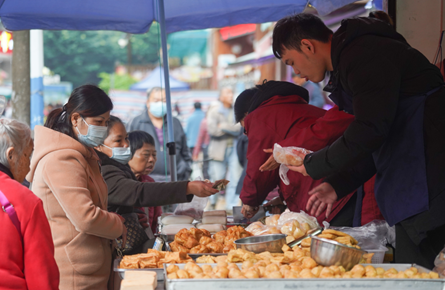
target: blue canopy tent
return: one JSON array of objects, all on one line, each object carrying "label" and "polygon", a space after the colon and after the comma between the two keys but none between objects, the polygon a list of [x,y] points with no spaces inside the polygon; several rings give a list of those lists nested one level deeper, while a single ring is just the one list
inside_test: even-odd
[{"label": "blue canopy tent", "polygon": [[216,0],[128,0],[124,1],[112,0],[75,0],[71,1],[51,0],[0,0],[0,17],[5,28],[11,31],[32,29],[55,30],[114,30],[137,34],[147,32],[151,24],[155,20],[160,23],[161,42],[163,53],[164,73],[167,107],[168,141],[172,180],[176,180],[176,163],[174,138],[172,124],[172,116],[166,34],[177,31],[229,26],[247,23],[259,23],[276,21],[287,15],[302,12],[307,5],[313,5],[323,15],[355,1],[355,0]]},{"label": "blue canopy tent", "polygon": [[[130,86],[130,90],[146,91],[154,87],[164,87],[165,85],[163,77],[164,73],[164,69],[158,66],[145,78],[139,82],[134,84]],[[176,79],[169,75],[170,91],[180,91],[189,90],[190,86],[188,83],[180,81]]]}]

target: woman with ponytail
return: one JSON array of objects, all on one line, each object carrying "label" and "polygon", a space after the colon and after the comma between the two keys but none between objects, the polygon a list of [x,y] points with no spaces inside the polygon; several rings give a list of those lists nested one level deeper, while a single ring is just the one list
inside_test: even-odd
[{"label": "woman with ponytail", "polygon": [[54,110],[49,114],[44,127],[35,126],[35,148],[31,163],[31,170],[27,177],[32,184],[32,191],[42,199],[46,215],[50,225],[55,249],[55,257],[60,273],[60,289],[106,289],[110,274],[112,259],[112,240],[126,235],[126,229],[120,216],[107,211],[107,187],[101,175],[98,157],[93,148],[103,143],[107,135],[107,125],[113,105],[107,94],[96,86],[86,85],[74,89],[67,103],[62,108]]}]

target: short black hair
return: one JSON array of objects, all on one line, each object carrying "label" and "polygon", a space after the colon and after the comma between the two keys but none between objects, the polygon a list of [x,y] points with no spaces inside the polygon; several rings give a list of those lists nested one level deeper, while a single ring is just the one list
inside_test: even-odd
[{"label": "short black hair", "polygon": [[234,109],[235,119],[237,123],[241,121],[245,116],[248,112],[250,107],[253,102],[254,98],[255,95],[258,90],[258,86],[256,86],[245,90],[237,97],[235,102]]},{"label": "short black hair", "polygon": [[194,104],[194,108],[197,109],[201,109],[202,106],[200,102],[195,102]]},{"label": "short black hair", "polygon": [[111,115],[110,114],[110,118],[108,122],[107,129],[107,134],[109,135],[111,129],[116,123],[120,123],[123,124],[122,120],[119,118],[115,116]]},{"label": "short black hair", "polygon": [[149,134],[146,132],[138,130],[134,131],[133,131],[128,134],[129,144],[130,142],[130,148],[132,156],[134,156],[134,154],[138,149],[142,148],[144,144],[147,144],[155,146],[155,142],[153,137]]},{"label": "short black hair", "polygon": [[280,19],[276,24],[273,31],[273,42],[272,47],[274,55],[280,60],[282,57],[283,48],[290,49],[294,49],[301,52],[301,41],[304,39],[311,39],[326,43],[330,41],[330,37],[333,33],[324,23],[320,18],[312,14],[306,13],[299,13]]}]

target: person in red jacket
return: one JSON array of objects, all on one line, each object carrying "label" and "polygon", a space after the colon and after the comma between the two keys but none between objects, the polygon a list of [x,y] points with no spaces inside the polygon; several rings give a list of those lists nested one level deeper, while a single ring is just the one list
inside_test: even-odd
[{"label": "person in red jacket", "polygon": [[23,185],[21,185],[30,169],[30,156],[33,150],[33,142],[29,127],[23,123],[14,120],[0,119],[0,199],[2,204],[6,209],[5,199],[12,205],[17,218],[10,212],[11,216],[3,210],[0,211],[0,227],[2,232],[0,236],[0,289],[52,289],[59,289],[59,271],[54,258],[54,247],[50,228],[43,207],[42,201]]},{"label": "person in red jacket", "polygon": [[[269,81],[245,91],[237,99],[235,105],[235,118],[244,128],[249,140],[247,155],[248,162],[246,176],[240,196],[243,203],[243,214],[249,218],[255,214],[258,206],[262,204],[269,192],[279,184],[281,196],[291,211],[305,210],[308,197],[307,192],[322,182],[291,171],[287,173],[290,183],[287,187],[280,179],[277,167],[271,171],[260,171],[259,168],[269,159],[269,154],[264,149],[272,148],[275,142],[287,147],[286,139],[292,137],[292,147],[304,144],[307,149],[315,151],[328,145],[338,138],[354,119],[352,115],[342,112],[336,106],[328,111],[316,107],[308,104],[308,92],[304,88],[288,82]],[[332,212],[327,218],[325,211],[316,218],[321,223],[324,219],[333,225],[352,226],[355,209],[356,195],[351,193],[333,205]],[[362,222],[372,220],[381,216],[373,211],[373,216],[362,218]],[[294,140],[297,135],[299,140]]]}]

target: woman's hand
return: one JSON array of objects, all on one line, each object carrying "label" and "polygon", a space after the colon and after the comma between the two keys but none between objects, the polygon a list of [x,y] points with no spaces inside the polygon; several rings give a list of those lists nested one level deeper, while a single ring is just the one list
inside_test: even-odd
[{"label": "woman's hand", "polygon": [[294,166],[286,165],[289,169],[290,170],[301,173],[304,176],[309,176],[304,165],[298,166]]},{"label": "woman's hand", "polygon": [[[268,158],[268,159],[259,169],[261,172],[266,171],[271,171],[276,169],[280,166],[279,162],[278,164],[274,158],[273,154]],[[266,153],[273,153],[273,150],[274,149],[264,149],[263,151]]]},{"label": "woman's hand", "polygon": [[192,181],[188,183],[187,188],[186,194],[192,194],[199,197],[207,197],[215,194],[219,192],[217,189],[212,188],[213,184],[213,183],[204,182],[200,181]]},{"label": "woman's hand", "polygon": [[252,218],[258,211],[259,209],[258,205],[257,207],[253,207],[248,205],[243,205],[241,211],[242,214],[248,219]]},{"label": "woman's hand", "polygon": [[139,222],[140,224],[143,228],[147,228],[149,227],[148,222],[148,218],[146,214],[141,213],[137,213]]},{"label": "woman's hand", "polygon": [[307,194],[311,195],[307,203],[306,210],[311,215],[316,217],[320,215],[327,206],[326,214],[326,218],[329,216],[332,210],[333,203],[338,199],[337,195],[333,187],[327,182],[324,182],[313,189]]}]

